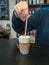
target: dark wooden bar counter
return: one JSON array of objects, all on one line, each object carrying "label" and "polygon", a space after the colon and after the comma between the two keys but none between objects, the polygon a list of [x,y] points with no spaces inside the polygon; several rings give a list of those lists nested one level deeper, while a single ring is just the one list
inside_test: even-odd
[{"label": "dark wooden bar counter", "polygon": [[49,46],[41,45],[39,46],[31,44],[30,51],[31,52],[27,55],[21,55],[19,52],[19,50],[16,46],[16,39],[13,39],[9,40],[0,38],[0,65],[49,65]]}]

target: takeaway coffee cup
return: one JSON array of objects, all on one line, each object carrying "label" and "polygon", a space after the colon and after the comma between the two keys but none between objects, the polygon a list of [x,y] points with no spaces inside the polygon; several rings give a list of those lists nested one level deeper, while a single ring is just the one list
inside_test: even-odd
[{"label": "takeaway coffee cup", "polygon": [[30,45],[30,36],[19,36],[18,41],[19,39],[19,46],[17,43],[17,45],[19,49],[21,54],[25,54],[24,55],[29,53]]}]

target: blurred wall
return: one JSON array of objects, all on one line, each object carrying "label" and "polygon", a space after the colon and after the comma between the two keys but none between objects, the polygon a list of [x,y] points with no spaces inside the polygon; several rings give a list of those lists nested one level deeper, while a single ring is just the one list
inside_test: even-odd
[{"label": "blurred wall", "polygon": [[8,22],[11,26],[11,30],[10,39],[12,38],[16,38],[16,33],[12,28],[11,20],[13,12],[13,8],[15,4],[16,1],[14,0],[9,0],[9,20],[0,20],[0,26],[2,24],[4,28],[6,28],[6,24],[8,24]]}]

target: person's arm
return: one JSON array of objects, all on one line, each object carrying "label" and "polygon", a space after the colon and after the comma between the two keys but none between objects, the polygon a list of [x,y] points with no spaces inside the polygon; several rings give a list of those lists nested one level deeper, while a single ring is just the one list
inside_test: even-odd
[{"label": "person's arm", "polygon": [[[24,22],[19,18],[17,18],[13,13],[12,20],[12,26],[15,31],[20,34],[24,33],[25,27],[25,22]],[[33,14],[32,13],[28,20],[28,24],[27,28],[28,26],[27,31],[30,31],[37,27],[37,25],[39,21],[40,17],[39,19],[39,14],[41,13],[37,12]]]},{"label": "person's arm", "polygon": [[23,23],[21,19],[16,17],[14,13],[13,12],[12,19],[12,27],[14,30],[15,31],[20,34],[23,34],[24,32],[24,31],[25,25],[24,27],[25,23],[24,21]]}]

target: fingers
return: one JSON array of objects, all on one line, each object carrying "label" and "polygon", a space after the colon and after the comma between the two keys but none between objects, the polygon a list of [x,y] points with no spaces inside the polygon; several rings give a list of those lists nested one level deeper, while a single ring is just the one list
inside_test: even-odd
[{"label": "fingers", "polygon": [[21,1],[16,5],[14,7],[14,11],[15,15],[19,17],[20,19],[24,21],[24,19],[25,21],[28,15],[28,6],[27,2],[23,1]]},{"label": "fingers", "polygon": [[25,1],[21,1],[16,5],[14,7],[14,11],[16,12],[20,12],[28,9],[28,5]]}]

